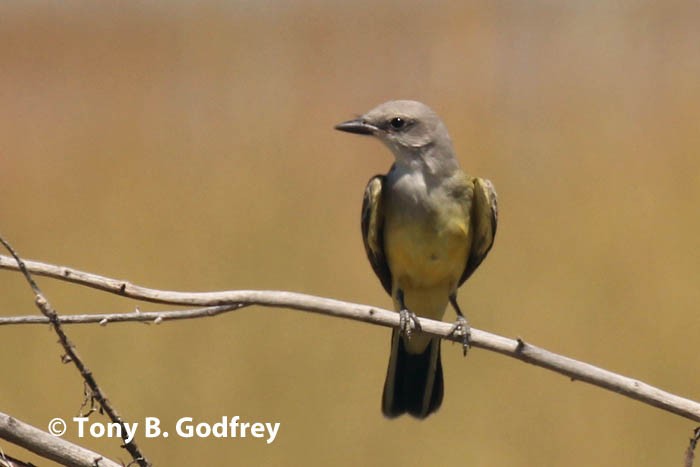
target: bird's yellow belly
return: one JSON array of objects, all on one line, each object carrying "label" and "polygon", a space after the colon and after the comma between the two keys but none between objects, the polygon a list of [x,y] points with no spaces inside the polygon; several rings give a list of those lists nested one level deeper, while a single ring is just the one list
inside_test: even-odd
[{"label": "bird's yellow belly", "polygon": [[[441,320],[445,312],[450,295],[456,290],[457,284],[465,268],[470,240],[470,233],[466,222],[456,220],[445,222],[417,222],[414,218],[408,223],[405,218],[387,219],[385,226],[385,249],[388,264],[392,274],[395,309],[400,310],[398,290],[403,292],[404,304],[407,309],[420,316],[432,319]],[[431,337],[419,334],[404,343],[409,353],[422,353],[430,342]]]},{"label": "bird's yellow belly", "polygon": [[469,243],[469,231],[464,221],[453,221],[430,223],[402,222],[398,220],[394,222],[387,222],[385,233],[385,250],[392,275],[402,289],[446,287],[450,290],[454,289],[465,268]]}]

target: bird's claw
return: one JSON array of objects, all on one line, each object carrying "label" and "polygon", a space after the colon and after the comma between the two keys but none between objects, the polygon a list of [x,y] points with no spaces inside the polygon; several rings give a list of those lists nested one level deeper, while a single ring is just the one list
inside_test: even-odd
[{"label": "bird's claw", "polygon": [[462,316],[458,316],[457,320],[453,326],[451,333],[454,337],[462,337],[463,355],[466,356],[470,345],[471,335],[471,328],[468,323],[466,319]]},{"label": "bird's claw", "polygon": [[416,314],[404,308],[399,311],[400,317],[400,327],[399,325],[400,332],[408,338],[410,338],[413,329],[420,331],[422,330],[421,326]]}]

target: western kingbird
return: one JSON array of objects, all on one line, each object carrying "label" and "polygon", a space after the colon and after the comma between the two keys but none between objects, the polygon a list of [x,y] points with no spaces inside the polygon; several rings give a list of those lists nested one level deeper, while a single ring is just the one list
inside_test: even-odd
[{"label": "western kingbird", "polygon": [[382,104],[358,118],[335,125],[337,130],[376,137],[392,151],[395,161],[388,173],[372,177],[366,187],[363,200],[361,226],[366,253],[375,272],[401,316],[401,327],[392,332],[391,353],[382,397],[382,411],[386,417],[393,418],[407,412],[417,418],[425,418],[440,407],[443,397],[443,376],[440,355],[440,339],[410,332],[411,320],[419,331],[416,315],[441,321],[449,301],[459,316],[454,330],[463,334],[466,353],[469,335],[468,325],[457,303],[457,289],[472,275],[491,249],[497,227],[497,208],[496,195],[491,181],[469,176],[459,167],[446,127],[436,114],[424,104],[415,101],[399,100]]}]

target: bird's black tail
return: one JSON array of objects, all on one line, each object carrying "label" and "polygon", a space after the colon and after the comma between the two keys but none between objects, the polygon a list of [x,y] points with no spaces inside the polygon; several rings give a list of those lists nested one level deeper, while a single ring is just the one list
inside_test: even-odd
[{"label": "bird's black tail", "polygon": [[404,344],[404,338],[399,335],[399,331],[395,329],[392,336],[392,349],[384,387],[382,403],[382,412],[387,418],[392,418],[408,413],[414,417],[422,419],[438,410],[442,402],[444,392],[443,377],[440,354],[440,339],[434,337],[423,352],[419,354],[408,353]]}]

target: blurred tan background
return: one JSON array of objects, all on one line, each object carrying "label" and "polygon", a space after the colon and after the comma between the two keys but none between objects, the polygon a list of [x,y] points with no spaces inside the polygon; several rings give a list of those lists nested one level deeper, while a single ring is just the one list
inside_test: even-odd
[{"label": "blurred tan background", "polygon": [[[374,141],[335,132],[331,126],[392,98],[412,98],[426,102],[445,119],[465,170],[493,180],[500,195],[500,225],[494,249],[477,274],[460,291],[460,301],[473,326],[530,342],[699,400],[697,337],[699,333],[700,197],[700,6],[695,2],[471,2],[269,2],[5,2],[0,8],[0,230],[25,257],[74,267],[152,287],[175,290],[284,289],[387,307],[391,304],[366,261],[359,231],[359,209],[366,180],[390,166],[391,154]],[[441,412],[425,421],[383,419],[378,407],[390,342],[388,329],[294,311],[252,308],[213,319],[170,323],[70,327],[70,336],[116,406],[130,422],[156,415],[167,425],[186,415],[214,423],[224,415],[282,424],[274,444],[254,439],[137,439],[155,465],[300,465],[641,466],[680,465],[694,422],[480,349],[462,359],[460,347],[444,344],[446,396]],[[43,428],[52,417],[74,417],[82,400],[82,382],[73,367],[60,364],[61,349],[46,326],[0,328],[2,380],[0,410]],[[126,312],[136,303],[43,278],[40,284],[60,313]],[[0,314],[36,314],[29,291],[17,274],[0,270]],[[71,428],[68,439],[127,462],[127,455],[114,440],[79,439]],[[5,453],[48,464],[2,441]]]}]

